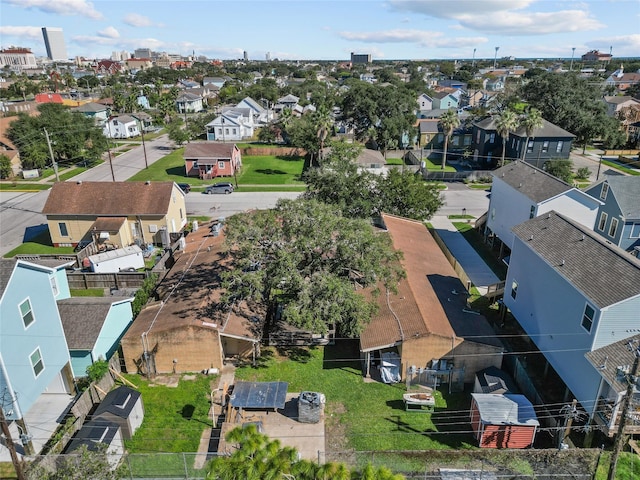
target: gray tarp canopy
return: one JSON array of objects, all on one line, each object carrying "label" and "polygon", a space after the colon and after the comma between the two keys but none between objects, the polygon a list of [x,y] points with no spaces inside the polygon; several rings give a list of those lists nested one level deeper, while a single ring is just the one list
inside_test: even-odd
[{"label": "gray tarp canopy", "polygon": [[233,392],[230,398],[231,407],[242,409],[250,408],[261,409],[283,409],[285,406],[288,382],[247,382],[239,381],[234,384]]}]

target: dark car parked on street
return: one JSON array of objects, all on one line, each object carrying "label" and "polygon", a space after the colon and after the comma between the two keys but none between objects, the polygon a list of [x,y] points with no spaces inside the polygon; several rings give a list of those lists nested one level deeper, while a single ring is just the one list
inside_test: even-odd
[{"label": "dark car parked on street", "polygon": [[191,190],[191,185],[187,183],[178,183],[179,188],[186,194],[190,192]]}]

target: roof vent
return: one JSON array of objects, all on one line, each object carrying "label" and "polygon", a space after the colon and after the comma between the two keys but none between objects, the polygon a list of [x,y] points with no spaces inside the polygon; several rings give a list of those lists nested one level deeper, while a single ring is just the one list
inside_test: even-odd
[{"label": "roof vent", "polygon": [[150,179],[149,181],[148,179],[146,182],[145,180],[145,185],[150,185],[151,183]]},{"label": "roof vent", "polygon": [[565,265],[565,261],[564,258],[561,262],[561,266],[564,266]]},{"label": "roof vent", "polygon": [[585,240],[585,236],[586,235],[582,234],[581,239],[581,241],[584,241]]},{"label": "roof vent", "polygon": [[519,188],[523,187],[522,186],[522,183],[519,183]]},{"label": "roof vent", "polygon": [[532,234],[529,239],[529,241],[532,241],[534,237]]},{"label": "roof vent", "polygon": [[548,213],[547,215],[547,219],[550,219],[551,217],[551,213]]},{"label": "roof vent", "polygon": [[83,184],[82,183],[82,180],[78,180],[77,183],[79,185]]}]

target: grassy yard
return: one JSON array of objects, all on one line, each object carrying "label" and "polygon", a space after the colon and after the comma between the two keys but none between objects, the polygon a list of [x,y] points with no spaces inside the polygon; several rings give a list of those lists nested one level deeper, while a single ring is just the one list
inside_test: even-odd
[{"label": "grassy yard", "polygon": [[72,297],[104,297],[104,288],[92,288],[90,289],[70,289],[70,293]]},{"label": "grassy yard", "polygon": [[74,247],[53,247],[51,241],[48,229],[41,232],[29,241],[22,244],[4,255],[5,258],[11,258],[21,254],[74,254]]},{"label": "grassy yard", "polygon": [[201,435],[205,428],[211,427],[211,420],[209,416],[211,383],[216,380],[213,376],[195,375],[195,380],[180,380],[178,387],[173,388],[157,384],[153,384],[136,375],[125,376],[136,385],[142,396],[145,412],[144,421],[132,439],[125,442],[127,450],[132,453],[142,453],[165,452],[169,453],[190,452],[197,452]]},{"label": "grassy yard", "polygon": [[18,192],[39,191],[46,190],[51,188],[51,184],[28,183],[21,180],[20,182],[14,182],[4,181],[0,183],[0,191],[9,192],[14,191]]},{"label": "grassy yard", "polygon": [[[301,158],[281,158],[273,156],[244,156],[242,172],[238,176],[239,191],[280,191],[279,184],[284,188],[304,188],[304,184],[299,180],[305,161]],[[185,175],[183,153],[185,149],[177,149],[130,178],[129,181],[174,181],[178,183],[189,183],[194,187],[194,191],[198,191],[198,187],[202,187],[216,182],[213,180],[203,180]],[[243,184],[252,185],[244,188]]]},{"label": "grassy yard", "polygon": [[[437,164],[432,162],[432,161],[427,158],[423,158],[423,162],[424,161],[426,165],[426,169],[430,171],[442,171],[441,164],[439,161]],[[447,172],[456,172],[456,169],[448,164],[445,167],[444,171]]]},{"label": "grassy yard", "polygon": [[636,176],[640,175],[640,171],[626,167],[624,164],[604,159],[602,159],[602,164],[609,166],[624,172],[630,175],[634,175]]},{"label": "grassy yard", "polygon": [[[296,348],[280,351],[266,349],[257,368],[245,367],[236,370],[236,379],[252,381],[285,381],[289,383],[288,392],[315,391],[323,393],[327,398],[326,419],[327,443],[333,450],[354,449],[360,451],[472,448],[473,440],[470,435],[453,433],[452,430],[468,430],[458,425],[447,427],[447,415],[405,412],[402,396],[406,392],[404,384],[365,383],[361,373],[357,342],[340,342],[335,346],[330,346],[306,349]],[[436,406],[438,411],[467,411],[470,400],[468,394],[446,395],[436,392]]]}]

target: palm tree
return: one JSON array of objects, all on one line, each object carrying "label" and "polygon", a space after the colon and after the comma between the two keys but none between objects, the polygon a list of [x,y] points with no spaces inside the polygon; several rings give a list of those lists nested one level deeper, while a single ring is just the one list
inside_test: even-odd
[{"label": "palm tree", "polygon": [[460,121],[458,115],[454,109],[450,109],[440,117],[439,123],[439,127],[441,128],[444,135],[444,143],[443,156],[442,160],[441,169],[444,170],[446,166],[447,152],[448,146],[448,142],[454,130],[460,125]]},{"label": "palm tree", "polygon": [[500,166],[503,167],[505,160],[506,146],[510,133],[516,130],[518,126],[518,117],[514,111],[507,109],[501,113],[496,121],[496,130],[502,141],[502,154]]},{"label": "palm tree", "polygon": [[317,137],[319,141],[319,156],[321,157],[325,142],[327,137],[331,131],[333,126],[333,120],[329,111],[325,106],[320,106],[314,114],[317,131]]},{"label": "palm tree", "polygon": [[529,139],[531,138],[535,130],[543,126],[543,120],[540,111],[534,108],[530,108],[524,115],[520,117],[519,122],[519,127],[524,128],[526,136],[526,140],[522,152],[521,160],[524,161],[527,152]]}]

